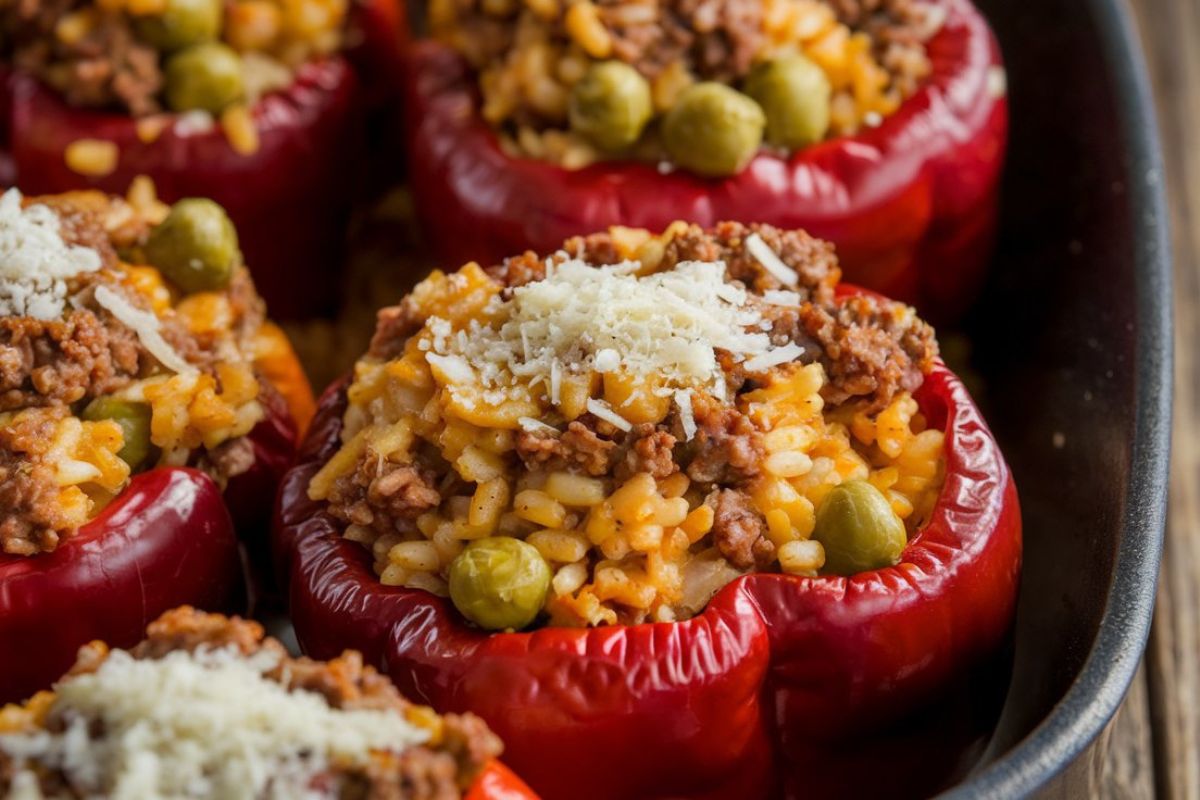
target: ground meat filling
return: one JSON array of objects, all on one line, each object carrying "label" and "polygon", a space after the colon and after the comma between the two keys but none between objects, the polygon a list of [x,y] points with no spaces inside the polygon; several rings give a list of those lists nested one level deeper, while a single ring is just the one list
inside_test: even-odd
[{"label": "ground meat filling", "polygon": [[702,78],[730,82],[746,75],[763,41],[762,23],[763,5],[761,0],[674,0],[649,6],[632,4],[618,0],[598,2],[600,20],[611,32],[613,54],[649,77],[656,76],[672,63],[686,59]]},{"label": "ground meat filling", "polygon": [[59,543],[64,520],[58,501],[59,493],[53,465],[41,460],[30,461],[26,453],[36,449],[39,442],[50,440],[57,417],[40,417],[23,424],[0,426],[0,508],[5,512],[0,518],[0,551],[12,555],[31,555],[38,552],[53,550]]},{"label": "ground meat filling", "polygon": [[576,467],[590,475],[599,477],[608,474],[619,444],[613,441],[602,437],[594,430],[597,420],[593,417],[570,422],[563,434],[548,436],[542,433],[519,432],[517,440],[517,452],[527,468],[542,467],[554,469]]},{"label": "ground meat filling", "polygon": [[330,511],[336,517],[351,524],[385,530],[394,529],[401,523],[409,523],[422,513],[439,505],[443,497],[435,486],[434,471],[389,462],[363,461],[354,472],[339,479],[330,495]]},{"label": "ground meat filling", "polygon": [[[933,330],[903,304],[839,288],[840,269],[831,246],[802,232],[728,222],[709,229],[677,222],[660,235],[625,227],[571,239],[548,258],[529,251],[488,268],[433,275],[399,305],[382,312],[369,355],[358,362],[339,453],[313,474],[308,493],[346,526],[345,537],[366,547],[381,582],[447,595],[460,553],[480,540],[524,540],[546,563],[554,578],[537,615],[518,625],[605,625],[677,620],[696,613],[731,578],[754,570],[818,576],[826,563],[818,510],[838,484],[863,481],[884,497],[911,537],[930,517],[944,478],[943,431],[931,429],[913,394],[938,356]],[[412,441],[396,450],[396,430]]]},{"label": "ground meat filling", "polygon": [[758,431],[750,420],[736,409],[716,402],[707,396],[702,396],[696,403],[694,412],[697,429],[694,439],[687,448],[692,453],[685,471],[692,480],[705,484],[741,484],[757,475],[764,452]]},{"label": "ground meat filling", "polygon": [[[658,256],[657,266],[665,270],[686,261],[724,261],[728,277],[758,292],[794,292],[799,305],[764,305],[762,313],[772,324],[773,344],[796,343],[805,349],[801,363],[821,362],[829,376],[823,397],[832,404],[866,398],[874,411],[885,407],[897,393],[917,389],[938,353],[933,330],[903,304],[872,296],[834,297],[841,273],[833,246],[802,231],[724,221],[711,229],[681,224]],[[560,435],[542,431],[517,431],[516,452],[526,469],[575,469],[596,478],[612,474],[620,480],[641,471],[662,479],[680,471],[705,487],[729,486],[716,506],[723,551],[737,554],[729,559],[744,569],[770,556],[774,548],[763,536],[762,518],[744,501],[736,505],[732,497],[757,475],[765,452],[755,425],[732,406],[698,394],[694,413],[697,429],[692,440],[685,443],[677,414],[656,426],[643,425],[628,434],[617,432],[588,413],[567,424]],[[442,499],[430,472],[364,462],[355,473],[337,480],[329,511],[339,519],[384,531],[407,530],[416,516],[439,505]],[[399,305],[382,311],[369,355],[384,359],[395,357],[424,322],[410,297]],[[575,257],[596,265],[616,264],[640,256],[611,231],[569,239],[551,262]],[[487,269],[487,274],[509,289],[546,278],[547,259],[528,251]],[[757,234],[798,277],[795,285],[786,285],[747,250],[746,239]],[[754,388],[741,367],[719,351],[731,394]],[[747,515],[756,516],[759,525],[750,524]]]},{"label": "ground meat filling", "polygon": [[[99,8],[90,0],[16,0],[0,7],[0,23],[12,48],[14,65],[19,69],[35,75],[62,93],[68,104],[87,107],[126,107],[137,117],[162,110],[156,98],[164,85],[158,50],[136,39],[129,17],[124,14]],[[86,8],[95,21],[78,37],[57,35],[57,28],[63,17]]]},{"label": "ground meat filling", "polygon": [[[439,718],[405,699],[387,678],[363,663],[360,653],[349,651],[328,662],[289,657],[280,642],[264,636],[262,626],[255,622],[203,613],[185,606],[167,613],[149,626],[147,638],[129,652],[137,659],[162,659],[172,652],[233,647],[247,658],[265,650],[278,657],[278,664],[264,675],[294,691],[314,692],[321,695],[335,709],[384,711],[435,723],[436,734],[429,744],[413,747],[402,753],[380,753],[363,767],[332,768],[325,777],[338,786],[340,797],[379,800],[457,800],[485,767],[502,749],[499,740],[478,717],[470,714],[448,714]],[[68,677],[96,671],[108,657],[108,648],[98,641],[82,648]],[[63,775],[49,772],[41,776],[43,792],[53,787],[72,796]],[[14,765],[9,756],[0,751],[0,789],[12,777]]]},{"label": "ground meat filling", "polygon": [[769,567],[776,557],[776,547],[767,537],[766,523],[743,492],[725,489],[712,492],[706,501],[714,510],[714,523],[712,533],[716,547],[725,558],[738,569],[764,568]]},{"label": "ground meat filling", "polygon": [[[0,316],[0,415],[38,408],[52,412],[48,420],[81,414],[92,400],[122,392],[140,380],[169,374],[145,345],[138,333],[95,299],[99,287],[115,294],[136,311],[157,317],[159,334],[175,353],[206,376],[217,378],[219,365],[250,357],[267,316],[247,269],[239,269],[221,294],[230,327],[196,328],[178,308],[159,314],[152,307],[151,295],[172,301],[164,278],[155,271],[124,264],[118,250],[133,260],[154,225],[124,201],[95,192],[74,192],[61,195],[28,198],[25,203],[49,206],[60,218],[60,234],[66,243],[93,249],[100,257],[101,268],[65,280],[68,301],[61,317],[47,320],[23,316]],[[0,417],[0,551],[24,556],[54,549],[72,526],[62,527],[65,518],[58,504],[58,487],[54,465],[39,462],[38,437],[27,436],[21,424],[9,424]],[[239,436],[190,453],[185,461],[209,473],[220,485],[254,465],[253,444]],[[142,289],[137,275],[153,272],[157,296]],[[271,387],[262,387],[259,396],[274,393]],[[43,431],[39,441],[49,441],[49,431]]]},{"label": "ground meat filling", "polygon": [[139,373],[145,353],[134,332],[105,313],[88,310],[69,311],[63,320],[44,321],[25,317],[0,317],[0,411],[61,403],[72,404],[87,396],[109,394],[127,386]]}]

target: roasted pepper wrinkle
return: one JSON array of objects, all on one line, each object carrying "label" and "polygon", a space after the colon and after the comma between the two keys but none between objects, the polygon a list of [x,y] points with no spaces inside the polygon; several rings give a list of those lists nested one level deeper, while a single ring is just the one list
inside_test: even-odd
[{"label": "roasted pepper wrinkle", "polygon": [[917,306],[934,322],[952,319],[962,314],[980,287],[994,233],[998,184],[1007,138],[1007,103],[1000,51],[987,24],[968,0],[941,0],[947,13],[943,28],[926,45],[934,72],[923,87],[877,127],[799,150],[786,157],[762,152],[740,174],[724,179],[706,179],[658,165],[614,160],[571,171],[543,162],[509,156],[479,112],[475,77],[458,55],[444,45],[424,40],[410,47],[404,74],[411,184],[425,231],[448,263],[493,263],[527,249],[550,253],[568,238],[619,225],[661,230],[678,218],[707,227],[721,220],[768,223],[783,228],[801,228],[836,243],[847,280]]},{"label": "roasted pepper wrinkle", "polygon": [[884,782],[898,796],[919,796],[952,778],[986,731],[971,696],[993,691],[971,680],[1007,659],[1005,648],[1014,610],[1021,555],[1021,526],[1016,490],[996,443],[962,383],[939,362],[914,396],[932,426],[946,430],[946,481],[929,523],[909,542],[898,565],[846,578],[751,574],[726,585],[699,616],[683,622],[491,634],[469,627],[445,600],[421,591],[382,585],[372,571],[369,552],[341,536],[340,525],[306,494],[310,478],[338,447],[345,401],[345,381],[328,389],[296,465],[283,480],[273,540],[279,565],[290,580],[291,613],[302,648],[316,657],[329,657],[348,647],[362,650],[369,661],[384,664],[402,690],[442,711],[470,710],[481,715],[506,742],[506,760],[546,798],[637,798],[870,797]]}]

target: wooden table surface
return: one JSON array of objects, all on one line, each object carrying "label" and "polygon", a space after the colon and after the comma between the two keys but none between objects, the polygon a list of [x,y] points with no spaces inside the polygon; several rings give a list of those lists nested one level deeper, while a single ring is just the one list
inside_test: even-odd
[{"label": "wooden table surface", "polygon": [[1129,0],[1137,15],[1157,98],[1169,185],[1175,252],[1175,339],[1176,379],[1173,457],[1167,537],[1154,629],[1143,666],[1114,726],[1104,784],[1104,798],[1200,800],[1200,481],[1200,303],[1200,29],[1200,3],[1195,0]]}]

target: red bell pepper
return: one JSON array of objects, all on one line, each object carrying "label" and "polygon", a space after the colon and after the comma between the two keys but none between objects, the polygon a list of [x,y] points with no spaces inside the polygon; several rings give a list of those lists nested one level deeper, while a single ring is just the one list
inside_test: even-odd
[{"label": "red bell pepper", "polygon": [[[250,156],[235,153],[219,125],[207,132],[180,136],[171,125],[150,143],[139,138],[137,121],[125,113],[72,107],[32,76],[11,71],[0,95],[0,120],[5,122],[0,170],[28,194],[52,194],[80,188],[95,188],[121,195],[138,174],[152,177],[162,198],[170,202],[186,197],[210,197],[225,207],[238,229],[242,251],[255,272],[256,284],[278,318],[304,317],[331,310],[337,298],[337,268],[359,176],[365,172],[363,133],[368,111],[387,112],[398,94],[394,76],[399,72],[400,32],[405,22],[397,0],[372,0],[356,5],[349,35],[354,38],[344,55],[303,65],[288,90],[265,96],[253,109],[260,136],[259,150]],[[84,138],[115,142],[120,152],[117,170],[101,178],[85,178],[67,167],[63,154],[70,143]]]},{"label": "red bell pepper", "polygon": [[468,790],[464,800],[538,800],[537,796],[514,774],[500,762],[491,762]]},{"label": "red bell pepper", "polygon": [[784,157],[762,152],[741,174],[723,179],[705,179],[680,171],[663,174],[652,164],[609,161],[572,172],[540,161],[510,157],[500,149],[495,133],[479,115],[476,79],[462,59],[447,47],[428,41],[413,45],[405,72],[411,183],[423,227],[446,263],[493,263],[526,249],[552,253],[566,238],[618,225],[661,230],[677,219],[709,227],[721,220],[768,223],[785,229],[800,228],[836,244],[847,280],[919,306],[927,316],[949,318],[961,313],[980,285],[994,230],[998,182],[1007,136],[1007,109],[999,49],[986,22],[968,0],[940,0],[948,14],[942,30],[927,44],[933,71],[925,86],[876,128],[813,146]]},{"label": "red bell pepper", "polygon": [[0,555],[0,672],[0,702],[15,701],[45,687],[73,664],[78,647],[99,638],[123,648],[141,641],[147,624],[169,609],[186,603],[215,611],[237,611],[244,595],[238,539],[217,485],[205,474],[186,468],[160,468],[135,476],[128,487],[96,517],[54,551],[32,557]]},{"label": "red bell pepper", "polygon": [[[761,573],[740,578],[721,590],[702,614],[686,622],[578,629],[550,628],[528,633],[490,634],[468,627],[446,601],[425,592],[381,585],[362,546],[341,538],[339,524],[306,495],[311,475],[337,450],[345,401],[344,383],[328,390],[295,468],[284,478],[276,520],[276,553],[291,579],[291,612],[301,646],[319,659],[353,647],[374,661],[382,657],[401,690],[444,711],[470,710],[481,715],[506,742],[508,760],[544,796],[554,798],[753,798],[770,794],[772,780],[782,780],[789,796],[869,796],[885,778],[893,796],[912,796],[934,788],[958,770],[981,734],[975,708],[956,692],[1000,659],[1014,609],[1021,553],[1021,527],[1016,493],[1009,471],[987,426],[959,380],[940,363],[914,396],[931,424],[946,430],[946,480],[930,522],[910,541],[898,566],[854,576],[807,578]],[[978,696],[995,687],[968,686]]]}]

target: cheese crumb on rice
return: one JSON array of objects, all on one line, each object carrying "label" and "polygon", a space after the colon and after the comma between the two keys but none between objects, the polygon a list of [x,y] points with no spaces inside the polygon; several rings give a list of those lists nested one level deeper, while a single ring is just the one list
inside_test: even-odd
[{"label": "cheese crumb on rice", "polygon": [[42,320],[52,320],[64,312],[68,291],[66,280],[80,274],[99,270],[102,262],[98,253],[90,248],[68,244],[62,237],[59,216],[48,206],[36,203],[22,208],[23,196],[16,188],[7,190],[0,199],[0,316],[27,316]]}]

